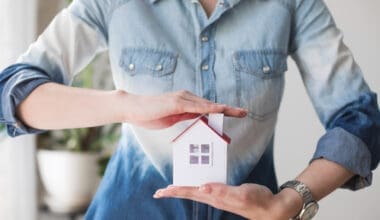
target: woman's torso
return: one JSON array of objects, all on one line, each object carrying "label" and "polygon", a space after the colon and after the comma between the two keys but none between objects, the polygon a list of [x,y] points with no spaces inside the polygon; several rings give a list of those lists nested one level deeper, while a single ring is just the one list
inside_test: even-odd
[{"label": "woman's torso", "polygon": [[[229,177],[228,182],[234,185],[244,180],[260,158],[272,139],[278,110],[284,89],[284,73],[287,69],[287,54],[291,23],[291,11],[283,1],[230,1],[218,4],[212,16],[208,19],[201,6],[193,1],[128,1],[120,6],[114,11],[108,27],[109,54],[116,86],[129,92],[139,94],[157,94],[185,89],[210,100],[249,109],[249,116],[243,119],[225,118],[225,132],[233,139],[228,148]],[[162,131],[152,131],[132,126],[133,131],[148,157],[165,178],[170,180],[171,152],[171,141],[191,122],[184,122]]]},{"label": "woman's torso", "polygon": [[[225,118],[223,131],[233,139],[228,148],[228,184],[240,184],[244,182],[255,182],[266,185],[276,191],[276,181],[273,166],[273,137],[278,111],[284,88],[284,73],[287,69],[288,44],[291,32],[291,11],[289,6],[282,1],[247,1],[229,0],[219,1],[212,15],[208,19],[201,5],[194,0],[188,1],[137,0],[124,1],[113,8],[112,15],[108,17],[107,34],[110,58],[114,80],[116,87],[132,93],[151,95],[185,89],[212,101],[249,109],[249,115],[243,119]],[[97,214],[111,211],[99,211],[117,207],[122,204],[139,212],[122,212],[125,218],[132,219],[132,215],[151,217],[149,213],[158,213],[156,219],[176,218],[181,219],[241,219],[239,217],[221,212],[200,204],[187,201],[175,202],[171,200],[158,203],[149,196],[159,188],[172,183],[172,150],[171,141],[192,122],[186,121],[164,130],[149,130],[126,124],[123,125],[123,137],[120,142],[120,148],[111,162],[106,176],[88,213],[88,218],[95,218]],[[153,208],[142,214],[134,205],[142,203]],[[108,195],[116,190],[123,195],[123,202],[111,197],[107,200]],[[175,211],[159,212],[161,208]]]}]

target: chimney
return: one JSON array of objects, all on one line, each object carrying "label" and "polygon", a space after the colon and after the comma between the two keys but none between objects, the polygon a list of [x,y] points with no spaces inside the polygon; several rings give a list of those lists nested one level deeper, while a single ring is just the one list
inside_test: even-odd
[{"label": "chimney", "polygon": [[211,127],[221,135],[223,135],[223,122],[224,114],[220,113],[210,113],[208,116],[208,125]]}]

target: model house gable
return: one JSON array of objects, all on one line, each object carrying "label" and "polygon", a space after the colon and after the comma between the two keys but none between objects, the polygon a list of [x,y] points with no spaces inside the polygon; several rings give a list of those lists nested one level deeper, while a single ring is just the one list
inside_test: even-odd
[{"label": "model house gable", "polygon": [[[187,161],[189,165],[193,166],[212,166],[214,161],[214,152],[220,150],[225,151],[224,147],[227,146],[223,138],[222,138],[208,127],[206,124],[202,123],[202,121],[198,121],[198,123],[193,125],[174,142],[173,147],[179,148],[178,151],[182,151],[185,155],[180,157]],[[218,147],[222,149],[214,149]]]},{"label": "model house gable", "polygon": [[215,134],[220,138],[226,142],[228,144],[230,144],[231,140],[231,138],[226,134],[222,132],[220,133],[214,128],[209,125],[209,119],[204,116],[202,116],[197,119],[187,128],[175,138],[171,141],[174,142],[175,142],[179,139],[184,135],[188,134],[190,130],[192,130],[195,125],[199,123],[202,123],[207,127],[209,131]]}]

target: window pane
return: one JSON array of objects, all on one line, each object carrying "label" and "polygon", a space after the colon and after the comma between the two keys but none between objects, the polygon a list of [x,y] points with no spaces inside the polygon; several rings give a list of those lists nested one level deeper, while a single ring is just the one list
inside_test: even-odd
[{"label": "window pane", "polygon": [[194,144],[190,144],[190,153],[198,153],[199,151],[199,145]]},{"label": "window pane", "polygon": [[197,156],[190,156],[190,164],[199,164],[199,157]]},{"label": "window pane", "polygon": [[209,153],[210,152],[210,148],[209,144],[202,144],[201,147],[201,152],[204,153]]},{"label": "window pane", "polygon": [[210,164],[210,157],[208,156],[202,156],[201,159],[201,163],[204,164]]}]

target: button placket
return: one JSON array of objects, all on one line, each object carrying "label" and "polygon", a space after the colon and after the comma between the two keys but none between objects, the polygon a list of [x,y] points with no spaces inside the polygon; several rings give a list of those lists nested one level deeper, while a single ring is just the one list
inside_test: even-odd
[{"label": "button placket", "polygon": [[[195,6],[194,14],[197,18],[199,25],[199,30],[196,42],[199,53],[197,57],[196,69],[199,74],[200,83],[198,87],[202,97],[206,98],[212,101],[217,101],[216,92],[216,74],[214,73],[215,55],[215,44],[216,24],[214,24],[227,9],[227,2],[223,0],[218,2],[218,4],[213,13],[208,19],[200,5]],[[220,2],[226,3],[226,4],[219,5]]]},{"label": "button placket", "polygon": [[215,44],[214,40],[212,36],[214,35],[215,27],[211,25],[200,33],[198,40],[201,54],[198,66],[201,75],[202,81],[202,87],[201,85],[203,97],[216,102],[215,74],[213,71],[213,66],[215,59]]},{"label": "button placket", "polygon": [[204,72],[209,70],[210,50],[209,52],[210,44],[209,40],[209,35],[206,31],[205,33],[201,33],[200,42],[201,40],[201,51],[205,52],[202,57],[201,71],[203,71]]}]

